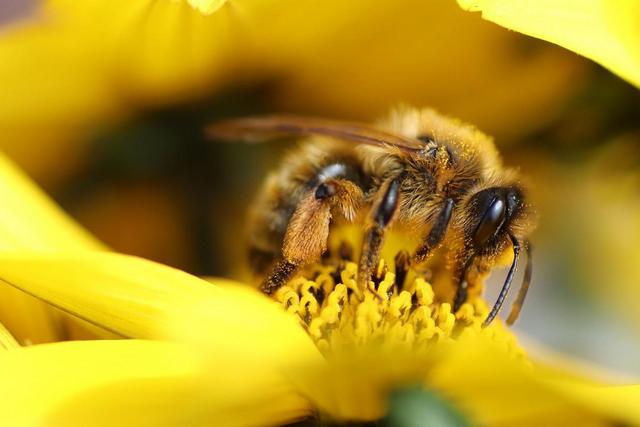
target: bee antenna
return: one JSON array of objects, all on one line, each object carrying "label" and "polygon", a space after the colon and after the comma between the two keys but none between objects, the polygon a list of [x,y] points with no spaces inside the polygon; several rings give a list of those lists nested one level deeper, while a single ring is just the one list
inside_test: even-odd
[{"label": "bee antenna", "polygon": [[507,325],[512,325],[517,320],[519,315],[528,291],[532,275],[532,253],[533,249],[530,241],[526,240],[524,244],[527,260],[523,281],[518,292],[516,299],[513,304],[509,315],[506,321]]},{"label": "bee antenna", "polygon": [[513,252],[514,254],[512,263],[506,278],[499,295],[491,311],[481,326],[486,327],[492,322],[499,312],[509,291],[512,281],[516,271],[520,252],[520,244],[516,238],[513,235],[509,234],[513,245]]}]

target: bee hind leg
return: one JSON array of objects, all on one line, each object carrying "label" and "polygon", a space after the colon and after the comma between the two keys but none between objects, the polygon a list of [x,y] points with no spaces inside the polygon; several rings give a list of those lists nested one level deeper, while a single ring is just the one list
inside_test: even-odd
[{"label": "bee hind leg", "polygon": [[298,267],[296,264],[286,260],[281,260],[276,264],[267,278],[263,282],[260,288],[262,292],[268,295],[272,295],[275,291],[284,285],[287,281],[294,274]]},{"label": "bee hind leg", "polygon": [[286,283],[297,270],[299,266],[318,260],[327,249],[330,222],[332,215],[332,208],[349,220],[353,220],[354,213],[362,198],[362,192],[351,181],[336,179],[321,183],[313,189],[300,201],[287,226],[282,249],[282,259],[278,261],[260,287],[263,292],[270,295]]}]

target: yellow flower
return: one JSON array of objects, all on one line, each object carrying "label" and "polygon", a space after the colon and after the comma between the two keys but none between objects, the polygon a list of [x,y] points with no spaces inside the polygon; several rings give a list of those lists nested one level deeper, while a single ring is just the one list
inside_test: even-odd
[{"label": "yellow flower", "polygon": [[[0,224],[1,236],[13,235],[23,245],[0,250],[0,286],[18,289],[83,320],[128,339],[62,342],[18,348],[9,334],[0,328],[0,422],[4,425],[218,425],[240,426],[281,425],[312,416],[339,420],[375,420],[386,414],[390,390],[416,383],[441,395],[473,422],[485,425],[601,425],[617,422],[640,425],[639,385],[606,385],[526,360],[511,334],[498,322],[483,330],[479,325],[487,309],[480,299],[473,300],[455,318],[445,304],[435,302],[433,289],[420,277],[409,280],[406,288],[394,290],[394,275],[381,269],[376,276],[377,294],[356,295],[353,264],[317,266],[279,292],[275,302],[249,287],[215,279],[210,282],[160,264],[79,244],[88,239],[5,159],[0,164],[4,196],[26,202],[5,214]],[[56,249],[32,247],[40,237],[20,232],[28,223],[45,233],[68,235],[66,246]],[[35,216],[20,218],[28,212],[40,212]],[[4,321],[7,311],[2,308],[0,318]]]},{"label": "yellow flower", "polygon": [[597,62],[640,88],[640,27],[638,20],[640,13],[640,0],[584,0],[580,1],[570,0],[540,0],[536,1],[516,0],[458,0],[458,4],[464,9],[471,11],[481,11],[483,18],[513,30],[554,43],[571,50]]},{"label": "yellow flower", "polygon": [[[401,284],[381,266],[374,291],[361,294],[354,284],[355,264],[316,265],[279,291],[274,302],[250,288],[219,279],[208,281],[156,263],[111,252],[75,224],[0,154],[0,341],[0,424],[9,425],[279,425],[314,416],[339,421],[379,420],[388,410],[390,392],[416,384],[443,397],[468,419],[483,425],[605,425],[613,423],[640,425],[640,387],[599,382],[529,359],[508,330],[500,323],[481,329],[487,306],[477,295],[456,316],[422,277],[411,277]],[[96,125],[126,119],[138,111],[216,93],[230,85],[286,76],[274,100],[277,106],[355,116],[373,115],[399,97],[416,102],[427,99],[480,123],[509,124],[506,132],[526,129],[514,118],[504,122],[502,112],[512,112],[514,104],[528,125],[548,118],[546,105],[568,89],[578,65],[558,51],[548,50],[524,62],[511,59],[511,36],[468,18],[455,5],[427,7],[422,0],[405,0],[375,14],[370,1],[314,3],[305,1],[137,0],[130,2],[49,0],[34,19],[4,33],[0,46],[5,101],[0,107],[0,127],[7,146],[18,152],[31,140],[60,144],[86,139]],[[543,27],[514,2],[512,9],[495,9],[499,2],[481,2],[488,19],[517,16],[509,25],[584,53],[637,84],[637,29],[632,25],[634,2],[619,10],[603,8],[618,32],[595,18],[593,3],[584,4],[581,16],[543,4],[527,12],[556,10],[550,16],[592,25],[592,38],[584,38],[584,25]],[[455,52],[422,51],[422,42],[439,27],[427,23],[439,20],[458,23],[456,30],[477,42],[471,45],[464,36]],[[455,89],[472,101],[451,101],[451,92],[440,88],[444,81],[455,81]],[[486,59],[479,41],[504,56],[504,62]],[[475,99],[490,99],[497,92],[499,101],[478,103]],[[399,31],[376,32],[383,24]],[[378,58],[395,58],[383,67]],[[532,82],[542,89],[531,95]],[[62,342],[82,337],[97,340]],[[28,148],[25,156],[37,159]]]}]

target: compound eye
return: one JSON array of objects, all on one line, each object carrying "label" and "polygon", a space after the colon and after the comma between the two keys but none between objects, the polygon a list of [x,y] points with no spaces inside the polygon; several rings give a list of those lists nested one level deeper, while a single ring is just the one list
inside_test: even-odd
[{"label": "compound eye", "polygon": [[473,238],[474,246],[478,248],[484,246],[497,232],[502,225],[504,221],[506,213],[506,204],[503,198],[499,197],[495,197],[490,203],[476,229]]}]

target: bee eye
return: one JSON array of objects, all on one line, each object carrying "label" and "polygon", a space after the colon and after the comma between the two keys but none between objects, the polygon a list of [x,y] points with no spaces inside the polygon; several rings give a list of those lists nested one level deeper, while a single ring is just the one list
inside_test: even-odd
[{"label": "bee eye", "polygon": [[473,238],[474,247],[481,247],[485,245],[490,238],[494,236],[504,221],[506,212],[506,203],[502,197],[495,197],[490,203],[486,210],[475,231]]},{"label": "bee eye", "polygon": [[508,192],[507,198],[508,210],[511,214],[517,207],[520,199],[518,195],[515,191],[512,190]]}]

